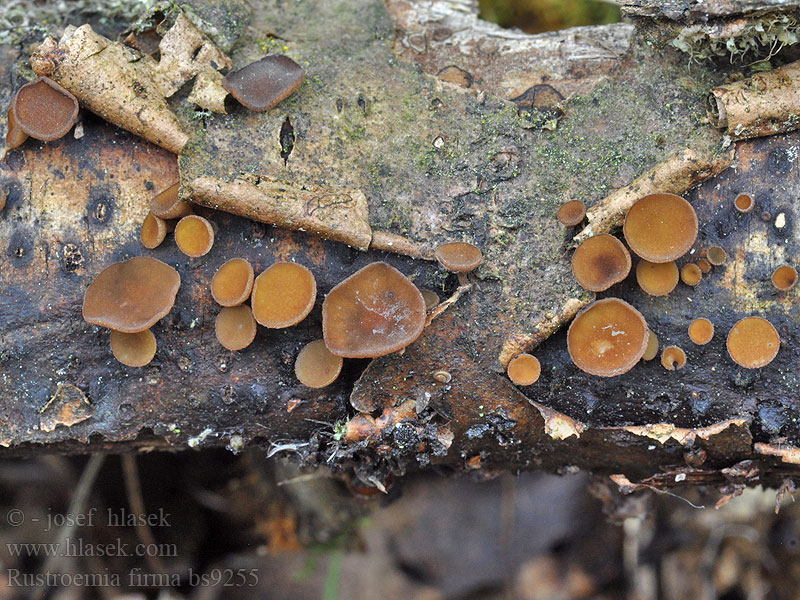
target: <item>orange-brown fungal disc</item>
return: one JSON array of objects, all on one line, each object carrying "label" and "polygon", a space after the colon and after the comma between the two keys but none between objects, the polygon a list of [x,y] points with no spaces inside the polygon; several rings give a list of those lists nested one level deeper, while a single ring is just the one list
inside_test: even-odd
[{"label": "orange-brown fungal disc", "polygon": [[224,307],[217,316],[215,323],[215,335],[222,346],[229,350],[234,351],[242,350],[251,344],[255,338],[257,330],[257,325],[249,306],[244,305]]},{"label": "orange-brown fungal disc", "polygon": [[681,281],[687,285],[692,286],[696,286],[702,279],[703,273],[699,266],[693,263],[688,263],[682,267],[680,274]]},{"label": "orange-brown fungal disc", "polygon": [[322,308],[323,333],[326,346],[330,351],[339,356],[354,358],[364,358],[382,356],[402,349],[417,339],[422,332],[426,319],[425,302],[420,292],[401,272],[382,262],[377,262],[366,266],[335,286],[325,298]]},{"label": "orange-brown fungal disc", "polygon": [[580,244],[573,255],[572,262],[573,274],[580,285],[589,291],[603,291],[626,278],[631,269],[631,256],[620,240],[609,234],[603,233],[589,238]]},{"label": "orange-brown fungal disc", "polygon": [[684,199],[674,194],[651,194],[640,199],[631,208],[627,214],[623,228],[625,238],[631,250],[639,256],[651,262],[661,263],[675,260],[688,252],[697,237],[698,223],[694,208]]},{"label": "orange-brown fungal disc", "polygon": [[309,269],[299,264],[288,262],[277,262],[269,267],[255,279],[252,289],[251,300],[252,310],[258,323],[268,328],[284,328],[292,326],[303,320],[313,308],[317,291],[315,278]]},{"label": "orange-brown fungal disc", "polygon": [[190,203],[180,199],[178,194],[179,190],[179,183],[175,183],[158,194],[151,199],[151,212],[153,215],[163,219],[179,219],[191,214],[193,211]]},{"label": "orange-brown fungal disc", "polygon": [[149,212],[142,224],[140,232],[140,239],[142,244],[149,249],[154,249],[162,243],[166,236],[168,228],[166,222],[162,219],[156,217]]},{"label": "orange-brown fungal disc", "polygon": [[780,338],[774,326],[768,321],[759,317],[746,317],[735,324],[729,333],[727,340],[727,348],[730,356],[736,363],[745,368],[759,368],[767,365],[776,357],[780,346]]},{"label": "orange-brown fungal disc", "polygon": [[699,268],[704,275],[710,272],[712,268],[711,264],[708,260],[704,258],[699,258],[696,263]]},{"label": "orange-brown fungal disc", "polygon": [[240,305],[250,296],[254,281],[254,270],[248,261],[242,258],[233,258],[224,263],[217,271],[211,280],[211,294],[215,301],[222,306],[227,307]]},{"label": "orange-brown fungal disc", "polygon": [[77,99],[69,92],[53,81],[46,77],[42,77],[37,80],[27,84],[19,89],[12,102],[12,107],[17,124],[29,136],[42,141],[52,141],[62,137],[69,131],[76,121],[79,107]]},{"label": "orange-brown fungal disc", "polygon": [[780,291],[787,291],[794,287],[798,280],[798,275],[797,270],[793,267],[788,265],[784,265],[776,268],[771,277],[774,287]]},{"label": "orange-brown fungal disc", "polygon": [[180,284],[180,276],[175,269],[156,259],[149,257],[137,257],[126,261],[112,264],[101,272],[86,290],[83,305],[83,317],[88,322],[125,333],[136,333],[148,329],[171,310]]},{"label": "orange-brown fungal disc", "polygon": [[656,335],[651,331],[649,331],[648,334],[647,346],[645,352],[642,357],[642,360],[649,361],[653,359],[657,356],[659,347],[659,341]]},{"label": "orange-brown fungal disc", "polygon": [[153,333],[148,329],[137,333],[125,333],[117,331],[111,331],[110,343],[112,352],[117,360],[123,364],[132,367],[142,367],[150,363],[155,355],[157,347],[156,339]]},{"label": "orange-brown fungal disc", "polygon": [[561,223],[566,226],[575,226],[582,222],[586,214],[586,208],[583,202],[579,200],[575,200],[564,203],[560,208],[558,212],[558,218]]},{"label": "orange-brown fungal disc", "polygon": [[181,251],[188,256],[194,258],[202,256],[208,253],[213,246],[214,240],[214,232],[213,227],[207,219],[196,215],[188,215],[180,220],[175,228],[174,235],[176,244]]},{"label": "orange-brown fungal disc", "polygon": [[692,342],[698,345],[704,345],[710,342],[714,335],[715,329],[713,323],[706,318],[697,318],[689,325],[688,334]]},{"label": "orange-brown fungal disc", "polygon": [[438,295],[434,292],[430,290],[426,289],[419,289],[422,295],[425,302],[426,309],[429,310],[435,307],[440,303],[440,299]]},{"label": "orange-brown fungal disc", "polygon": [[297,357],[295,364],[295,373],[298,380],[305,386],[317,389],[326,387],[337,379],[343,366],[343,358],[330,352],[326,346],[324,340],[320,339],[311,342],[302,348]]},{"label": "orange-brown fungal disc", "polygon": [[14,113],[13,104],[9,109],[7,123],[6,148],[7,151],[17,148],[23,144],[29,137],[21,127],[18,122]]},{"label": "orange-brown fungal disc", "polygon": [[645,320],[641,313],[624,301],[616,298],[607,298],[593,303],[581,311],[571,323],[567,336],[567,343],[570,356],[577,367],[590,374],[607,377],[623,374],[632,368],[643,356],[648,344],[648,328]]},{"label": "orange-brown fungal disc", "polygon": [[724,249],[718,246],[713,246],[708,248],[706,252],[706,257],[708,261],[711,265],[718,266],[724,264],[727,258],[727,254]]},{"label": "orange-brown fungal disc", "polygon": [[679,346],[670,345],[663,349],[661,357],[661,363],[664,368],[671,371],[681,369],[685,366],[687,361],[685,352]]},{"label": "orange-brown fungal disc", "polygon": [[679,278],[679,271],[674,261],[662,263],[653,263],[642,259],[637,265],[636,270],[636,279],[641,289],[646,293],[652,296],[664,296],[672,292],[677,285]]},{"label": "orange-brown fungal disc", "polygon": [[482,253],[479,248],[470,243],[460,242],[452,242],[440,245],[435,252],[436,259],[449,271],[457,273],[463,273],[472,271],[479,266],[482,260]]},{"label": "orange-brown fungal disc", "polygon": [[753,210],[755,204],[754,199],[749,195],[745,194],[741,194],[734,200],[734,205],[736,210],[741,213],[748,213]]},{"label": "orange-brown fungal disc", "polygon": [[293,93],[301,84],[305,75],[304,70],[294,61],[290,58],[282,55],[269,55],[236,71],[232,71],[225,76],[223,86],[235,99],[248,108],[257,111],[266,111],[273,107]]},{"label": "orange-brown fungal disc", "polygon": [[541,366],[539,360],[535,357],[526,353],[518,355],[509,362],[507,369],[508,378],[516,385],[521,386],[526,386],[534,384],[539,379],[541,372]]}]

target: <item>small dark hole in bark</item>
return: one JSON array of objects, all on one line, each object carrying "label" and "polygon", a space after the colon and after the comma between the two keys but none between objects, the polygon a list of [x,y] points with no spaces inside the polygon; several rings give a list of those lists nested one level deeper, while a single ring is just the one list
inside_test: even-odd
[{"label": "small dark hole in bark", "polygon": [[281,152],[280,154],[286,164],[290,155],[293,150],[295,140],[295,136],[293,127],[289,117],[287,116],[282,124],[279,136],[281,148]]}]

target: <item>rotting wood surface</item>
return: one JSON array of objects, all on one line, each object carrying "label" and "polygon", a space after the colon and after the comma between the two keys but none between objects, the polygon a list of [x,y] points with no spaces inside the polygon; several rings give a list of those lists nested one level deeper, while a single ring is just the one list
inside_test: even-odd
[{"label": "rotting wood surface", "polygon": [[[200,208],[218,227],[214,249],[202,259],[184,258],[170,241],[148,252],[137,241],[149,198],[179,175],[175,157],[84,112],[84,136],[45,144],[29,141],[3,164],[3,183],[10,195],[0,219],[0,313],[4,322],[0,355],[1,439],[8,455],[32,452],[31,443],[64,450],[288,443],[305,462],[356,468],[364,479],[376,481],[419,465],[484,470],[581,468],[670,483],[669,474],[693,470],[685,483],[777,484],[792,471],[800,436],[796,422],[798,291],[781,297],[769,285],[771,269],[798,256],[795,200],[800,194],[797,133],[736,143],[736,165],[687,194],[702,223],[695,253],[715,243],[727,249],[730,259],[693,289],[681,286],[667,298],[646,298],[630,278],[610,291],[638,307],[662,341],[685,348],[690,361],[682,371],[668,373],[655,360],[617,378],[600,379],[578,371],[567,358],[564,327],[535,350],[544,367],[541,381],[525,390],[513,387],[497,362],[502,343],[514,332],[524,334],[553,316],[570,298],[586,298],[571,277],[568,248],[572,236],[554,218],[560,203],[579,198],[591,206],[674,153],[708,136],[704,97],[725,75],[686,64],[685,57],[670,48],[651,48],[634,37],[629,51],[607,74],[562,103],[556,128],[551,107],[527,106],[440,80],[395,55],[395,5],[366,0],[340,0],[319,5],[260,6],[232,56],[235,67],[248,63],[280,36],[280,45],[309,71],[306,83],[276,110],[259,114],[236,108],[230,115],[191,119],[192,110],[177,99],[171,102],[191,139],[179,163],[183,184],[201,176],[230,180],[247,173],[309,185],[361,190],[368,201],[372,228],[404,235],[429,250],[444,241],[463,239],[479,244],[486,257],[469,290],[404,352],[372,361],[347,361],[342,378],[326,390],[305,390],[293,377],[293,360],[302,345],[320,336],[320,300],[336,283],[370,261],[385,260],[443,298],[456,289],[456,279],[430,262],[373,251],[368,252]],[[143,369],[127,369],[112,359],[106,331],[83,323],[80,312],[85,286],[109,263],[136,255],[152,255],[177,267],[183,280],[174,310],[153,329],[160,345],[155,361]],[[226,352],[213,338],[215,307],[207,287],[218,265],[235,255],[248,258],[259,272],[275,260],[295,260],[312,268],[321,296],[309,318],[292,330],[260,331],[254,344],[242,353]],[[769,316],[786,342],[774,363],[756,372],[738,369],[725,353],[723,341],[734,321],[751,313]],[[685,331],[696,315],[712,318],[719,332],[711,344],[697,349]],[[744,190],[756,199],[758,209],[742,217],[731,208],[734,197]],[[744,478],[725,468],[753,458],[757,475]],[[475,66],[467,53],[457,67],[468,72],[491,72],[491,62]],[[11,81],[16,52],[2,54],[3,82]],[[435,370],[447,370],[453,379],[444,385],[431,376]],[[62,414],[74,424],[50,428]],[[12,91],[4,82],[1,97],[6,103]],[[287,154],[287,120],[293,136]],[[372,413],[356,415],[353,405]]]}]

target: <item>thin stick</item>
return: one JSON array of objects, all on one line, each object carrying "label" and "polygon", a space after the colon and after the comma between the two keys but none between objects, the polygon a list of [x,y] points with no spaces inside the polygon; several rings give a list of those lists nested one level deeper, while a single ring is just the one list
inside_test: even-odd
[{"label": "thin stick", "polygon": [[[146,515],[135,455],[121,455],[122,467],[128,502],[132,513],[136,515]],[[135,528],[136,533],[141,543],[149,547],[155,547],[156,541],[151,529],[147,523],[140,521]],[[165,573],[164,565],[159,557],[146,552],[146,561],[152,573]]]}]

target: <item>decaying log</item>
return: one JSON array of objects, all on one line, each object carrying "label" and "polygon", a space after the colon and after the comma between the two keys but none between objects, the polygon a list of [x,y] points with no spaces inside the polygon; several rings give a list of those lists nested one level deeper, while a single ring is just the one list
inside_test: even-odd
[{"label": "decaying log", "polygon": [[[0,318],[1,441],[8,456],[44,448],[68,451],[123,448],[273,445],[307,463],[354,469],[363,481],[382,482],[390,475],[429,465],[468,470],[586,469],[638,485],[778,485],[795,474],[800,428],[794,418],[800,314],[797,291],[779,295],[768,281],[773,267],[796,259],[799,241],[795,200],[800,194],[796,133],[736,143],[734,166],[705,179],[684,169],[680,180],[701,185],[685,192],[699,214],[700,236],[688,259],[715,244],[727,249],[729,262],[709,273],[697,288],[681,286],[667,298],[646,298],[630,278],[611,291],[639,308],[663,343],[682,344],[690,360],[683,370],[667,373],[655,360],[609,380],[586,375],[571,363],[565,345],[565,308],[591,300],[570,275],[572,235],[554,217],[561,203],[576,198],[593,208],[715,134],[705,114],[707,92],[724,82],[727,72],[711,65],[691,65],[678,49],[623,38],[628,26],[586,30],[536,36],[502,31],[476,20],[472,4],[338,0],[322,3],[261,3],[230,54],[235,68],[246,64],[277,44],[307,70],[307,80],[292,97],[265,114],[237,108],[226,115],[199,115],[179,96],[168,103],[189,136],[180,158],[89,115],[84,115],[84,136],[43,144],[29,140],[0,166],[9,202],[0,214]],[[340,280],[373,260],[385,260],[444,299],[457,291],[459,281],[431,262],[367,247],[344,236],[345,244],[198,206],[217,227],[215,248],[203,258],[187,260],[169,240],[152,252],[140,247],[137,234],[151,195],[180,177],[187,198],[195,182],[284,181],[296,190],[350,190],[364,198],[369,215],[340,226],[380,232],[385,249],[405,239],[425,257],[441,242],[466,239],[482,247],[485,262],[447,307],[404,352],[369,361],[347,361],[342,377],[327,389],[310,391],[294,379],[293,360],[302,345],[320,336],[320,306],[295,329],[260,331],[253,346],[234,354],[214,341],[215,307],[207,287],[218,265],[234,256],[247,257],[259,272],[276,260],[294,260],[313,269],[321,298]],[[124,368],[110,356],[107,332],[81,320],[81,298],[89,282],[109,263],[135,255],[152,255],[178,268],[183,281],[174,310],[154,328],[159,346],[155,361],[143,369]],[[736,320],[751,313],[769,317],[785,342],[774,363],[758,371],[740,370],[725,354],[725,335]],[[544,369],[536,385],[518,389],[505,377],[499,356],[535,342]],[[710,317],[719,333],[706,347],[691,346],[685,329],[696,316]],[[512,59],[524,66],[541,51],[547,75],[499,76]],[[8,101],[16,53],[7,47],[0,55],[0,99]],[[744,216],[733,210],[732,201],[743,190],[755,198],[758,209]],[[558,106],[535,99],[547,84]],[[745,473],[733,467],[748,459],[755,465]],[[572,48],[562,64],[556,58],[560,47]],[[584,58],[573,51],[594,48]]]}]

